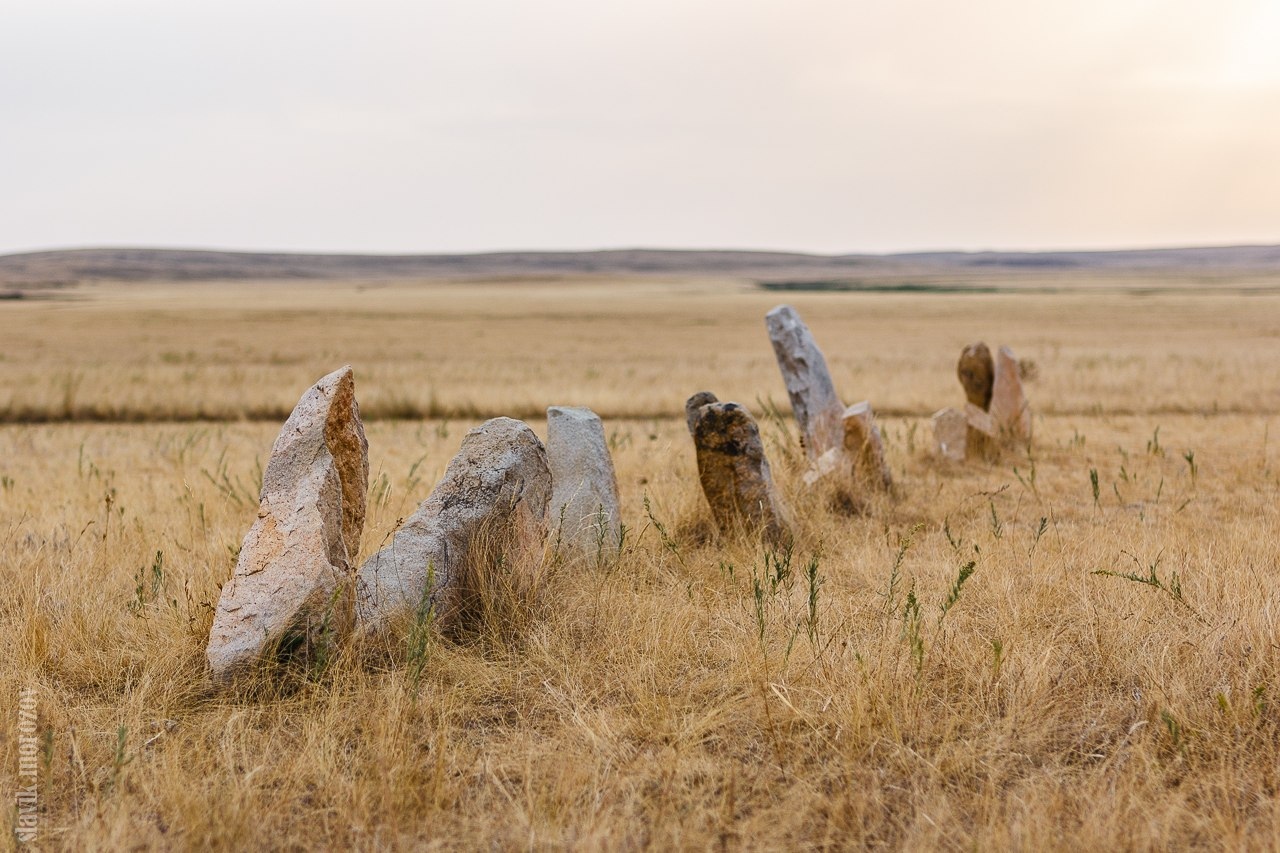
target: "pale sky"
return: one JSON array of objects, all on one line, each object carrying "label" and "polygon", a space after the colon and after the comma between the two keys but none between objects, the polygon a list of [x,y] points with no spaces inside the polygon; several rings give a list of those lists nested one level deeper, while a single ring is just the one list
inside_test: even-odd
[{"label": "pale sky", "polygon": [[0,251],[95,245],[397,252],[633,247],[777,248],[831,252],[1004,248],[1079,248],[1280,242],[1280,0],[632,0],[0,0]]}]

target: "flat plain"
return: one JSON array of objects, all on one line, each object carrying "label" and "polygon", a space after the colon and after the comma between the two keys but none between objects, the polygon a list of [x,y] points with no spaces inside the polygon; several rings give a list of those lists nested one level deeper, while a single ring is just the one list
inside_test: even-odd
[{"label": "flat plain", "polygon": [[[1280,294],[1183,283],[1159,290],[1109,286],[1028,293],[772,293],[727,277],[580,277],[531,281],[104,284],[64,288],[53,298],[0,302],[0,644],[0,705],[30,687],[39,699],[41,843],[51,848],[660,849],[1276,849],[1280,838],[1280,434]],[[626,537],[619,560],[569,571],[550,554],[541,587],[515,618],[460,636],[342,656],[321,670],[283,673],[247,693],[214,690],[202,657],[217,596],[255,512],[261,467],[280,424],[310,383],[346,362],[353,365],[370,444],[371,502],[361,556],[371,555],[429,492],[468,429],[498,414],[524,418],[542,435],[547,405],[589,405],[604,418],[621,486]],[[812,327],[846,403],[868,399],[881,417],[896,489],[854,511],[802,486],[801,454],[762,318],[779,301],[791,302]],[[681,405],[702,389],[744,403],[759,419],[775,474],[798,519],[798,543],[787,555],[715,536],[700,490]],[[929,414],[964,400],[954,369],[962,345],[1007,343],[1028,365],[1035,434],[1032,449],[989,463],[946,464],[933,453]],[[13,803],[17,719],[0,720],[0,794]]]}]

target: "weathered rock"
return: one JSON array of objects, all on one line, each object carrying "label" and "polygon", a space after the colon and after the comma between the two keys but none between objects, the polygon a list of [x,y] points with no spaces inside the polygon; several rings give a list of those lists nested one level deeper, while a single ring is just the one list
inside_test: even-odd
[{"label": "weathered rock", "polygon": [[697,419],[701,408],[710,403],[718,402],[718,398],[712,393],[708,391],[700,391],[691,396],[687,401],[685,406],[687,426],[691,435],[694,433]]},{"label": "weathered rock", "polygon": [[790,540],[788,513],[776,491],[757,425],[747,410],[739,404],[730,402],[706,403],[698,409],[693,432],[700,481],[718,527],[722,533],[731,534],[742,530],[762,537],[768,544],[781,545]]},{"label": "weathered rock", "polygon": [[812,463],[801,477],[806,486],[812,486],[832,474],[845,469],[851,463],[843,447],[830,449]]},{"label": "weathered rock", "polygon": [[990,413],[971,403],[966,403],[964,410],[964,417],[970,431],[969,439],[972,439],[975,432],[984,438],[994,439],[998,437],[998,430],[994,419]]},{"label": "weathered rock", "polygon": [[952,461],[964,461],[966,457],[968,425],[964,413],[952,408],[946,408],[939,411],[932,416],[934,435],[938,453],[943,457]]},{"label": "weathered rock", "polygon": [[544,445],[525,423],[508,418],[495,418],[470,431],[431,494],[393,536],[389,544],[366,561],[359,571],[356,586],[356,618],[361,634],[379,633],[396,619],[430,606],[442,620],[448,620],[460,605],[461,585],[478,560],[500,559],[508,572],[533,572],[541,562],[547,531],[547,512],[553,487]]},{"label": "weathered rock", "polygon": [[568,552],[600,563],[617,555],[620,545],[620,510],[616,475],[600,418],[588,408],[552,407],[547,410],[548,434],[546,450],[552,481],[552,494],[548,516],[554,539],[567,548]]},{"label": "weathered rock", "polygon": [[968,402],[985,412],[990,407],[994,377],[994,363],[989,349],[985,343],[980,342],[966,346],[962,352],[957,365],[957,375],[964,389]]},{"label": "weathered rock", "polygon": [[1000,447],[999,436],[994,420],[990,414],[972,403],[966,403],[963,411],[968,427],[966,443],[966,456],[971,459],[992,459],[997,455]]},{"label": "weathered rock", "polygon": [[845,407],[837,395],[824,357],[807,327],[790,305],[780,305],[766,314],[766,325],[809,459],[813,463],[833,448],[844,448],[844,430],[843,419]]},{"label": "weathered rock", "polygon": [[882,436],[869,403],[864,401],[847,408],[843,416],[845,453],[853,462],[855,479],[886,491],[892,486],[892,475],[886,460]]},{"label": "weathered rock", "polygon": [[1032,426],[1031,411],[1023,390],[1017,360],[1008,346],[1000,346],[995,359],[993,389],[989,411],[1001,439],[1022,442],[1030,441]]},{"label": "weathered rock", "polygon": [[352,564],[358,552],[365,514],[368,479],[367,443],[355,398],[353,372],[345,367],[326,376],[304,394],[278,435],[265,471],[258,517],[242,543],[234,574],[221,590],[207,649],[207,658],[214,677],[223,680],[272,652],[321,653],[348,635],[352,624]]}]

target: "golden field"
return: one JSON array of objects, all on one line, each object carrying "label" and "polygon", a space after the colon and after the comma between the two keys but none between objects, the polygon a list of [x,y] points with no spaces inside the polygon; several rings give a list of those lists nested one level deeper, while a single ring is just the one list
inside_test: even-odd
[{"label": "golden field", "polygon": [[[1209,849],[1280,848],[1280,449],[1280,295],[1199,291],[1012,294],[764,294],[727,279],[360,284],[117,285],[77,288],[62,299],[0,305],[0,697],[12,709],[25,688],[38,697],[40,849]],[[553,559],[534,600],[511,622],[370,657],[355,648],[322,670],[284,672],[253,690],[215,691],[205,673],[204,648],[217,595],[255,513],[258,477],[281,421],[311,382],[343,363],[353,364],[370,445],[370,507],[361,556],[370,555],[427,494],[469,428],[496,414],[525,417],[540,434],[546,405],[589,405],[605,417],[622,493],[626,543],[617,564],[569,571]],[[795,305],[812,328],[847,403],[868,399],[881,414],[896,491],[852,515],[802,487],[794,424],[763,409],[787,400],[764,329],[763,313],[782,300]],[[746,404],[759,418],[776,477],[798,516],[798,546],[788,558],[712,535],[683,418],[683,399],[703,388]],[[974,340],[1008,344],[1037,370],[1026,389],[1037,412],[1033,450],[990,464],[945,464],[933,456],[928,414],[964,400],[953,370],[961,346]],[[15,802],[17,711],[0,720],[0,796]]]}]

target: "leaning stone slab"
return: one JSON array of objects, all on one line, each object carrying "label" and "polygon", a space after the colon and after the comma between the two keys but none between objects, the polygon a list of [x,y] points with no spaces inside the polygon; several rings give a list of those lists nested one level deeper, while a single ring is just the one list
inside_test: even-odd
[{"label": "leaning stone slab", "polygon": [[525,423],[508,418],[495,418],[470,431],[431,494],[393,536],[389,544],[366,561],[359,571],[356,584],[356,619],[360,634],[377,634],[398,618],[430,607],[445,620],[462,605],[460,584],[476,561],[499,557],[511,572],[534,571],[542,558],[547,530],[547,509],[551,498],[552,480],[544,445]]},{"label": "leaning stone slab", "polygon": [[964,409],[964,417],[970,431],[971,440],[975,432],[986,438],[995,439],[999,435],[995,420],[990,413],[971,403],[967,403]]},{"label": "leaning stone slab", "polygon": [[553,538],[571,554],[601,562],[616,556],[620,545],[620,510],[616,475],[600,418],[588,408],[552,407],[547,410],[548,428],[546,450],[552,482],[551,504],[548,515]]},{"label": "leaning stone slab", "polygon": [[869,403],[864,401],[847,408],[843,416],[844,432],[844,451],[853,462],[855,479],[882,490],[889,490],[892,486],[892,475],[886,460],[882,435]]},{"label": "leaning stone slab", "polygon": [[756,423],[745,408],[734,402],[711,402],[697,409],[693,433],[700,481],[718,527],[727,536],[742,530],[760,535],[766,542],[778,546],[790,540],[788,514],[776,490]]},{"label": "leaning stone slab", "polygon": [[347,366],[322,378],[300,400],[275,441],[265,472],[258,515],[242,544],[234,574],[221,590],[206,653],[214,679],[224,680],[268,654],[289,649],[311,654],[340,641],[350,630],[352,623],[351,575],[364,523],[368,478],[367,443],[355,398],[353,372]]},{"label": "leaning stone slab", "polygon": [[843,419],[845,407],[837,395],[824,357],[808,328],[791,306],[781,304],[766,315],[766,326],[809,459],[814,462],[832,449],[844,447],[844,430]]},{"label": "leaning stone slab", "polygon": [[938,453],[944,458],[952,461],[963,462],[966,457],[968,425],[965,415],[954,408],[945,408],[932,415],[933,430]]},{"label": "leaning stone slab", "polygon": [[1009,347],[1001,346],[995,357],[992,397],[989,411],[1001,438],[1024,442],[1030,440],[1032,427],[1031,410],[1023,390],[1017,361]]}]

